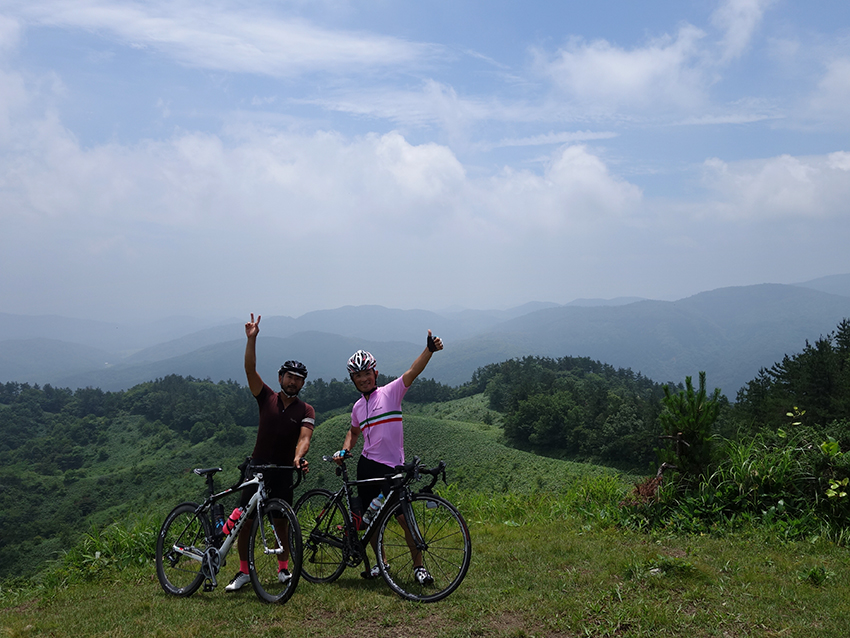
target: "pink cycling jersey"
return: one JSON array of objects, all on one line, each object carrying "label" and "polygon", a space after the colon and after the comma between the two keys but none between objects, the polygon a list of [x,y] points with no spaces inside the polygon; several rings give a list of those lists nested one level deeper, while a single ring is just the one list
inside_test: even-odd
[{"label": "pink cycling jersey", "polygon": [[386,385],[377,388],[367,397],[361,397],[352,408],[351,420],[353,428],[362,432],[364,439],[362,455],[371,460],[392,467],[404,463],[404,450],[401,402],[408,389],[404,384],[402,376]]}]

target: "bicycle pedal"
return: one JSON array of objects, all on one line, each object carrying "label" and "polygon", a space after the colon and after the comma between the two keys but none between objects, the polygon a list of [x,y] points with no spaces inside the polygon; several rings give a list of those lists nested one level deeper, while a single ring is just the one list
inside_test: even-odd
[{"label": "bicycle pedal", "polygon": [[209,580],[206,580],[203,587],[204,592],[212,592],[215,588],[216,584]]}]

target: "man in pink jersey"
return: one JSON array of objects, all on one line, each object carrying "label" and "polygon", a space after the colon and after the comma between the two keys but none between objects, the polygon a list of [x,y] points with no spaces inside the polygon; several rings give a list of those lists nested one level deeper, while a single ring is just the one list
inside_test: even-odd
[{"label": "man in pink jersey", "polygon": [[[362,395],[352,408],[351,426],[346,435],[343,448],[333,456],[339,460],[350,454],[362,432],[364,441],[357,469],[357,480],[380,478],[393,472],[395,467],[404,463],[403,425],[401,403],[410,386],[426,367],[434,352],[443,349],[443,342],[428,329],[427,346],[403,375],[384,386],[377,387],[378,373],[374,356],[367,351],[359,350],[348,360],[348,371],[355,386]],[[381,482],[360,484],[358,491],[364,509],[382,492]],[[429,584],[434,581],[422,563],[421,553],[411,547],[414,563],[414,573],[420,584]],[[373,577],[379,575],[380,569],[377,563],[369,575]],[[377,557],[377,539],[373,537],[372,545]]]}]

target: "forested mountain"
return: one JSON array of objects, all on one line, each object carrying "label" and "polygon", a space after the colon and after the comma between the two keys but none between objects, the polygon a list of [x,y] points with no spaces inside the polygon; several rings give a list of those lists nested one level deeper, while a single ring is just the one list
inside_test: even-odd
[{"label": "forested mountain", "polygon": [[[720,289],[673,302],[622,299],[610,301],[584,300],[581,305],[530,304],[509,311],[456,311],[441,313],[362,306],[312,312],[298,318],[264,316],[258,351],[261,375],[272,377],[281,360],[299,358],[309,366],[311,379],[342,379],[345,375],[344,364],[351,352],[362,347],[376,354],[381,372],[398,376],[421,350],[426,328],[432,329],[447,342],[447,353],[435,358],[428,371],[436,380],[449,385],[464,384],[478,367],[518,356],[587,357],[638,372],[659,382],[675,381],[706,370],[709,384],[731,397],[762,368],[830,332],[844,317],[850,317],[850,275],[825,278],[797,286],[769,284]],[[171,374],[241,382],[244,335],[240,319],[204,327],[186,320],[139,330],[132,338],[127,327],[74,321],[66,325],[56,318],[28,318],[0,314],[0,380],[117,390]],[[156,334],[171,334],[171,338],[157,343]]]}]

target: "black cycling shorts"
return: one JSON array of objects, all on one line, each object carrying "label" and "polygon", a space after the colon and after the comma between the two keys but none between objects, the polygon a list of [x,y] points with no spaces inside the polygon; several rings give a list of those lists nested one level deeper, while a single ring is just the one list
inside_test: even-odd
[{"label": "black cycling shorts", "polygon": [[[369,459],[361,455],[358,462],[357,469],[357,480],[362,480],[376,478],[384,478],[386,475],[394,473],[394,468]],[[360,497],[361,505],[364,510],[369,507],[370,502],[381,493],[386,494],[386,486],[385,482],[376,481],[358,485],[358,494]]]},{"label": "black cycling shorts", "polygon": [[[293,504],[294,491],[292,485],[292,470],[263,470],[263,477],[266,488],[267,498],[276,498],[281,499],[291,505]],[[243,490],[240,502],[240,507],[247,507],[250,498],[256,493],[256,489],[247,488]]]}]

